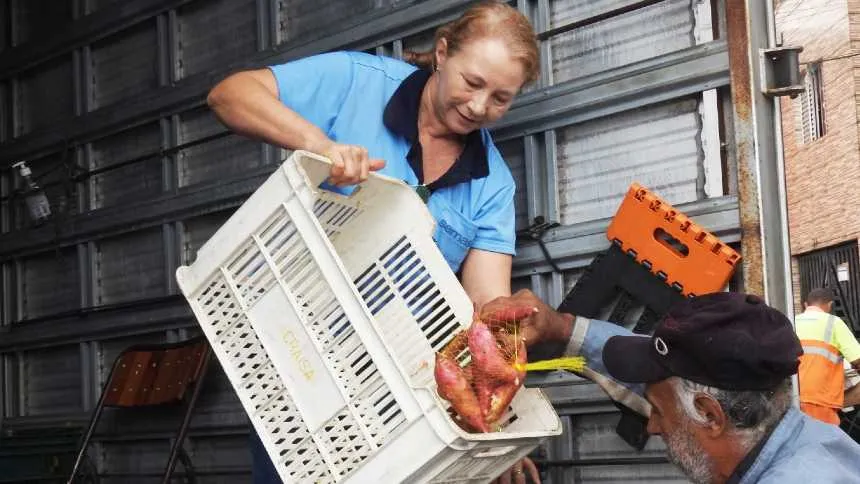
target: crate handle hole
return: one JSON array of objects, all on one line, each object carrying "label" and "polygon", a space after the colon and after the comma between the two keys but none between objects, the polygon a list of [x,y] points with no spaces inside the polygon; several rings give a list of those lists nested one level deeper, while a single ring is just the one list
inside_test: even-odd
[{"label": "crate handle hole", "polygon": [[683,257],[689,256],[689,247],[660,227],[654,230],[654,238],[659,242],[677,255]]}]

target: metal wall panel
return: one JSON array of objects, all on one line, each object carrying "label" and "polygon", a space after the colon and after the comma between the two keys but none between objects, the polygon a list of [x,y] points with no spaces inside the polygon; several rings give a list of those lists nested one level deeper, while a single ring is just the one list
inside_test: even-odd
[{"label": "metal wall panel", "polygon": [[[691,0],[668,0],[564,33],[551,39],[553,81],[557,83],[675,51],[695,45],[693,34],[694,22]],[[630,1],[610,0],[593,1],[589,0],[563,1],[555,0],[550,2],[551,15],[550,22],[553,27],[589,17]]]},{"label": "metal wall panel", "polygon": [[97,292],[95,300],[98,305],[103,305],[162,296],[166,295],[165,252],[163,235],[160,228],[156,228],[98,241],[96,259],[96,276]]},{"label": "metal wall panel", "polygon": [[87,14],[93,13],[105,7],[123,0],[83,0],[85,4],[85,10]]},{"label": "metal wall panel", "polygon": [[196,258],[196,253],[200,248],[230,216],[234,212],[229,211],[225,212],[218,212],[204,216],[187,220],[183,222],[182,247],[182,264],[191,264]]},{"label": "metal wall panel", "polygon": [[[249,438],[245,435],[209,436],[192,437],[187,447],[188,451],[191,453],[194,465],[202,473],[210,473],[197,479],[200,484],[231,484],[239,482],[251,482],[245,469],[249,468],[251,463],[251,457],[249,449]],[[241,473],[236,474],[237,470]]]},{"label": "metal wall panel", "polygon": [[510,168],[517,186],[517,190],[515,198],[516,224],[517,229],[523,228],[529,226],[526,199],[527,201],[526,193],[528,189],[526,182],[526,173],[524,143],[522,139],[516,139],[497,144],[497,147]]},{"label": "metal wall panel", "polygon": [[11,88],[11,84],[8,82],[0,82],[0,144],[12,137],[12,111]]},{"label": "metal wall panel", "polygon": [[90,145],[90,169],[99,170],[119,166],[92,176],[90,188],[90,209],[96,209],[151,198],[162,192],[163,169],[161,156],[154,156],[131,164],[121,165],[126,161],[159,152],[161,141],[161,133],[159,124],[147,124],[94,141]]},{"label": "metal wall panel", "polygon": [[125,483],[136,481],[140,482],[144,478],[136,476],[149,474],[153,476],[162,474],[170,446],[168,438],[152,437],[145,437],[138,434],[121,439],[100,442],[103,454],[103,472],[111,476],[107,479],[101,477],[100,482]]},{"label": "metal wall panel", "polygon": [[316,34],[320,31],[330,31],[337,26],[354,21],[358,15],[369,12],[377,6],[377,0],[329,0],[322,2],[315,0],[277,0],[278,38],[279,42],[295,41],[300,42],[302,37]]},{"label": "metal wall panel", "polygon": [[690,202],[700,198],[702,160],[698,103],[696,99],[686,99],[644,108],[557,130],[561,220],[564,225],[611,217],[614,213],[632,182],[639,182],[674,204]]},{"label": "metal wall panel", "polygon": [[9,4],[10,0],[2,0],[0,3],[0,53],[11,46],[11,19],[9,9]]},{"label": "metal wall panel", "polygon": [[13,229],[13,223],[12,216],[13,210],[10,198],[12,190],[12,174],[11,170],[7,170],[3,171],[0,171],[0,233],[6,233]]},{"label": "metal wall panel", "polygon": [[19,136],[66,119],[72,116],[74,112],[74,95],[72,77],[73,70],[72,61],[72,56],[68,55],[55,59],[48,63],[43,64],[23,73],[17,80],[17,90],[14,102],[16,107],[17,125],[15,129],[15,135]]},{"label": "metal wall panel", "polygon": [[[625,448],[615,432],[615,427],[617,423],[617,413],[596,413],[579,416],[573,420],[568,438],[572,440],[572,446],[575,451],[574,458],[587,459],[608,458],[631,453],[628,448]],[[658,457],[664,454],[665,446],[660,438],[650,439],[643,450],[636,453],[636,457]]]},{"label": "metal wall panel", "polygon": [[138,94],[154,89],[158,82],[157,62],[158,44],[156,33],[156,25],[154,21],[147,21],[118,34],[104,39],[92,45],[91,54],[92,84],[90,90],[90,110],[98,109],[124,99],[128,99]]},{"label": "metal wall panel", "polygon": [[[260,144],[247,138],[232,135],[212,140],[181,150],[178,157],[179,186],[182,187],[204,182],[238,176],[262,164],[262,148]],[[184,113],[179,116],[179,144],[185,144],[218,133],[224,133],[225,129],[207,108]]]},{"label": "metal wall panel", "polygon": [[72,345],[25,352],[22,357],[22,380],[21,384],[22,406],[22,414],[28,416],[38,416],[66,414],[82,411],[82,370],[79,345]]},{"label": "metal wall panel", "polygon": [[36,40],[52,34],[55,30],[68,24],[72,19],[72,0],[7,0],[11,5],[11,9],[13,13],[13,18],[15,45],[20,45],[31,40]]},{"label": "metal wall panel", "polygon": [[23,293],[22,304],[22,319],[29,319],[72,310],[80,307],[80,287],[77,249],[73,248],[66,248],[40,254],[36,256],[25,258],[20,262],[23,279],[21,289]]},{"label": "metal wall panel", "polygon": [[[196,473],[195,482],[201,484],[228,484],[250,482],[247,470],[250,466],[250,456],[247,436],[230,435],[198,436],[192,435],[186,440],[185,447],[189,454]],[[149,473],[160,476],[169,449],[166,440],[138,440],[134,441],[111,442],[104,444],[106,471],[115,474],[100,478],[100,484],[127,484],[131,482],[150,482],[138,476],[142,473]],[[183,471],[182,464],[178,462],[176,468],[176,475]]]},{"label": "metal wall panel", "polygon": [[626,483],[640,483],[644,482],[664,484],[675,483],[690,483],[688,479],[682,475],[676,466],[667,463],[659,464],[637,465],[622,461],[618,464],[613,465],[593,466],[583,467],[576,469],[577,478],[573,481],[566,481],[566,483],[592,483],[609,482],[621,484]]},{"label": "metal wall panel", "polygon": [[233,62],[242,60],[257,51],[256,0],[216,0],[207,2],[196,2],[177,10],[177,30],[179,35],[178,48],[179,58],[178,63],[180,78],[211,69],[226,66]]},{"label": "metal wall panel", "polygon": [[402,41],[403,50],[406,51],[410,50],[420,52],[427,51],[433,47],[433,43],[435,36],[435,28],[430,28],[419,33],[405,37]]}]

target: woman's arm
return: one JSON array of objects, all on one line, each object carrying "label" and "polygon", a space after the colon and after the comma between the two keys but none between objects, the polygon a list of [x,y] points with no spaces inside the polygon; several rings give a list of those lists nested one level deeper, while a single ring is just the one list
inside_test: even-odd
[{"label": "woman's arm", "polygon": [[368,172],[382,169],[385,161],[372,159],[364,147],[335,143],[319,127],[288,107],[280,100],[277,80],[270,69],[260,69],[241,72],[231,75],[214,86],[207,97],[208,105],[222,123],[239,134],[292,150],[305,150],[325,156],[333,162],[330,182],[336,185],[350,185],[367,180]]},{"label": "woman's arm", "polygon": [[473,302],[479,307],[498,297],[511,296],[511,275],[512,259],[511,255],[471,248],[462,265],[461,283]]},{"label": "woman's arm", "polygon": [[321,147],[330,141],[323,131],[283,104],[278,98],[278,90],[275,78],[270,69],[260,69],[241,72],[231,75],[214,86],[208,95],[207,100],[209,106],[219,120],[232,130],[240,134],[288,149],[318,152]]}]

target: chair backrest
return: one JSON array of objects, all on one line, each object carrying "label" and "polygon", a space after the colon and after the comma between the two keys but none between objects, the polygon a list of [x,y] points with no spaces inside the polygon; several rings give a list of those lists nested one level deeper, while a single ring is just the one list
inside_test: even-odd
[{"label": "chair backrest", "polygon": [[177,402],[183,399],[187,388],[201,377],[205,357],[210,350],[206,339],[202,336],[175,343],[134,345],[124,350],[116,359],[107,384],[104,389],[105,394],[104,406],[121,407],[148,406]]}]

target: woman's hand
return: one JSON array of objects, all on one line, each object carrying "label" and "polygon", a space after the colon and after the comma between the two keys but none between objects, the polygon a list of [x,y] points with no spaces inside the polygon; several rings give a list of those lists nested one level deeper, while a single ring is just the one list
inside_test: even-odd
[{"label": "woman's hand", "polygon": [[515,464],[496,479],[492,484],[526,484],[527,482],[527,474],[533,484],[541,484],[539,473],[535,464],[529,458],[524,457],[521,461]]},{"label": "woman's hand", "polygon": [[366,148],[355,145],[342,144],[328,139],[317,145],[311,147],[307,150],[331,159],[332,165],[329,181],[332,185],[341,186],[358,184],[366,180],[370,171],[377,171],[385,166],[385,161],[380,159],[371,159]]}]

